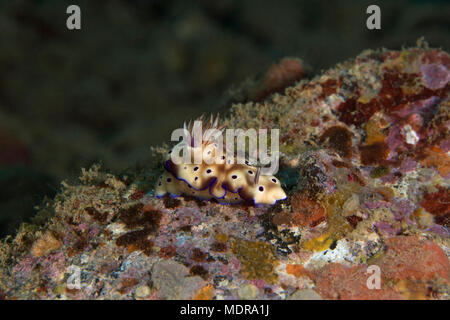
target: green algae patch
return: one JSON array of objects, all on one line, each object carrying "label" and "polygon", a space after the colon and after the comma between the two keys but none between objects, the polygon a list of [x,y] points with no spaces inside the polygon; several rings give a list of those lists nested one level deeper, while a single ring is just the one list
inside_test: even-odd
[{"label": "green algae patch", "polygon": [[240,239],[236,239],[232,245],[232,250],[239,260],[242,266],[241,272],[247,279],[251,280],[262,279],[269,283],[275,283],[278,277],[275,272],[275,268],[278,264],[278,260],[275,255],[273,247],[267,243],[259,241],[249,241]]},{"label": "green algae patch", "polygon": [[375,168],[370,172],[370,177],[376,179],[374,178],[379,178],[384,176],[390,173],[390,168],[386,166],[379,166]]}]

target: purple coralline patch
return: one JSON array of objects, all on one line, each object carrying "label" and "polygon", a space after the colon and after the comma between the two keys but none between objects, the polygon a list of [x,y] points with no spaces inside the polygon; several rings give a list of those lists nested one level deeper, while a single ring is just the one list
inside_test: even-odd
[{"label": "purple coralline patch", "polygon": [[398,156],[398,151],[403,149],[404,152],[405,148],[404,143],[405,138],[399,126],[394,126],[389,129],[389,132],[385,140],[390,150],[388,158],[389,160],[394,159]]},{"label": "purple coralline patch", "polygon": [[420,69],[425,86],[433,90],[442,88],[446,86],[450,79],[450,74],[446,66],[439,64],[431,63],[433,64],[425,64],[420,67]]},{"label": "purple coralline patch", "polygon": [[417,168],[418,164],[418,162],[410,158],[407,158],[403,160],[401,165],[398,171],[403,174],[409,172],[413,171]]},{"label": "purple coralline patch", "polygon": [[374,210],[382,208],[389,208],[393,205],[391,203],[384,201],[373,201],[371,202],[367,202],[365,203],[365,207],[370,210]]},{"label": "purple coralline patch", "polygon": [[65,265],[65,261],[66,261],[64,252],[56,252],[56,253],[48,255],[48,256],[43,259],[42,258],[41,264],[43,268],[44,272],[42,272],[42,275],[47,277],[50,278],[55,279],[59,278]]},{"label": "purple coralline patch", "polygon": [[426,229],[426,231],[431,232],[433,232],[442,236],[443,237],[450,237],[450,232],[446,227],[439,225],[436,224],[430,227],[431,228]]},{"label": "purple coralline patch", "polygon": [[[444,139],[440,142],[439,147],[445,152],[446,152],[450,151],[450,138],[445,138],[447,139]],[[450,127],[450,123],[446,126],[449,127]]]},{"label": "purple coralline patch", "polygon": [[197,208],[185,207],[186,208],[182,208],[178,209],[177,214],[179,223],[183,226],[196,225],[200,223],[202,219],[203,213],[199,210]]},{"label": "purple coralline patch", "polygon": [[409,219],[411,215],[414,211],[415,207],[411,202],[405,199],[398,199],[394,198],[392,201],[393,205],[392,206],[392,211],[396,220],[398,220]]},{"label": "purple coralline patch", "polygon": [[19,277],[24,278],[28,277],[30,273],[33,269],[36,264],[40,259],[37,257],[33,257],[32,255],[28,255],[28,256],[22,258],[22,260],[14,266],[13,270],[12,270],[14,274],[15,274]]},{"label": "purple coralline patch", "polygon": [[388,236],[392,236],[396,235],[400,232],[400,228],[398,227],[394,227],[391,223],[380,221],[382,222],[377,222],[373,224],[374,229],[378,232],[380,232]]},{"label": "purple coralline patch", "polygon": [[251,280],[250,283],[251,283],[257,287],[258,289],[263,290],[263,289],[268,287],[270,286],[266,281],[262,279],[257,279],[259,280]]},{"label": "purple coralline patch", "polygon": [[44,257],[34,257],[30,255],[26,257],[18,264],[14,267],[13,272],[16,276],[16,281],[22,280],[28,277],[33,270],[38,266],[41,271],[41,276],[47,278],[58,278],[64,269],[65,263],[65,256],[64,252],[58,252]]},{"label": "purple coralline patch", "polygon": [[404,119],[416,114],[422,116],[429,112],[433,112],[432,108],[436,106],[440,99],[435,96],[430,97],[430,98],[413,102],[412,103],[403,105],[402,108],[396,110],[392,113],[397,117]]}]

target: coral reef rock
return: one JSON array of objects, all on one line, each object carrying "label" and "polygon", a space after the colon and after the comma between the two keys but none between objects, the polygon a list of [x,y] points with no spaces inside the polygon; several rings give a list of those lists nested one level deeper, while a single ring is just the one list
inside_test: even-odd
[{"label": "coral reef rock", "polygon": [[[110,174],[96,166],[83,171],[79,183],[64,183],[55,198],[42,203],[32,224],[23,224],[15,237],[7,237],[0,246],[0,297],[6,299],[449,299],[450,158],[449,113],[450,56],[442,50],[431,49],[422,43],[417,47],[396,51],[385,50],[367,51],[309,80],[304,79],[268,96],[264,100],[233,105],[224,123],[231,128],[279,128],[281,159],[278,177],[288,197],[272,206],[227,205],[187,197],[158,199],[152,188],[163,170],[156,165],[147,171]],[[154,149],[164,155],[168,148]]]}]

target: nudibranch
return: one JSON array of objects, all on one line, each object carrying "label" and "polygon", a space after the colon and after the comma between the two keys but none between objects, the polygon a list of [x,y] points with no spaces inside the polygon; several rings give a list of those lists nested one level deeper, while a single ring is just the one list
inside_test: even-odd
[{"label": "nudibranch", "polygon": [[[208,133],[208,129],[213,129],[220,134],[223,132],[223,127],[218,127],[218,116],[215,120],[211,117],[210,121],[206,123],[206,132],[200,135],[201,143],[194,143],[193,139],[184,143],[183,149],[189,154],[186,159],[192,160],[201,153],[201,162],[196,164],[191,161],[184,163],[175,164],[171,155],[180,144],[176,145],[164,158],[164,173],[160,176],[155,189],[156,196],[160,198],[167,194],[173,197],[183,196],[191,196],[203,200],[210,200],[215,199],[222,204],[229,204],[248,203],[256,205],[272,205],[279,201],[287,198],[279,180],[275,176],[261,174],[261,167],[253,166],[247,161],[243,164],[228,160],[221,143],[216,143],[217,135]],[[189,122],[189,126],[184,125],[184,129],[191,137],[195,137],[195,128]]]}]

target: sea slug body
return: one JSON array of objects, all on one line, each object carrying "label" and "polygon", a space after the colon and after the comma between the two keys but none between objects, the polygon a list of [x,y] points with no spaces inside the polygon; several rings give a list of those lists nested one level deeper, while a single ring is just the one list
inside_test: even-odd
[{"label": "sea slug body", "polygon": [[[286,199],[286,195],[282,188],[279,180],[274,176],[260,174],[260,168],[247,164],[239,164],[229,160],[220,149],[220,144],[215,143],[215,136],[205,133],[202,137],[202,142],[199,146],[189,143],[184,146],[192,160],[196,154],[202,153],[201,164],[191,163],[185,163],[175,164],[171,157],[172,149],[167,155],[164,161],[164,173],[160,176],[155,189],[156,196],[160,198],[167,194],[174,197],[185,195],[194,197],[204,200],[216,199],[219,203],[224,204],[251,203],[257,205],[274,205],[277,201]],[[217,127],[218,119],[211,118],[207,128],[215,128],[221,133],[222,129]],[[192,132],[193,128],[188,124],[188,130]]]}]

